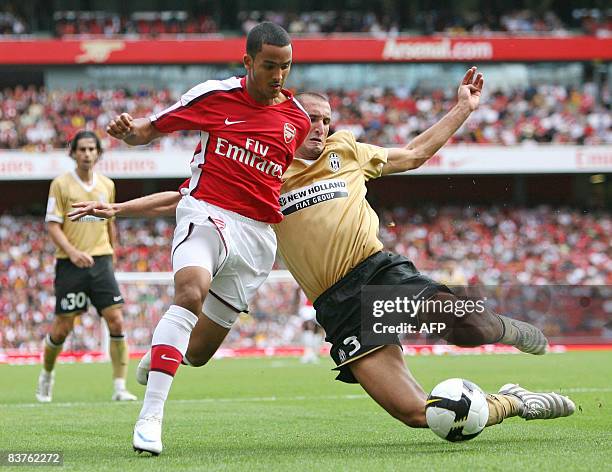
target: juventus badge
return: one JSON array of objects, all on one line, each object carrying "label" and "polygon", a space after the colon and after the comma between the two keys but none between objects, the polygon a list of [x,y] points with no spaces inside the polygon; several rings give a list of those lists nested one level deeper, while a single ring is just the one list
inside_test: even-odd
[{"label": "juventus badge", "polygon": [[336,172],[340,170],[341,164],[341,163],[339,155],[332,151],[329,155],[329,166],[332,172]]}]

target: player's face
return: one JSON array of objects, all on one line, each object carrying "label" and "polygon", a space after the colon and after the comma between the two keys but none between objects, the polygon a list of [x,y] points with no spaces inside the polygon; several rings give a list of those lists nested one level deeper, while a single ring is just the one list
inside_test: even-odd
[{"label": "player's face", "polygon": [[72,156],[75,160],[77,164],[77,168],[80,170],[87,171],[92,168],[99,157],[95,138],[82,138],[77,141],[76,148]]},{"label": "player's face", "polygon": [[263,44],[261,51],[256,54],[255,59],[248,55],[244,55],[244,63],[247,73],[249,92],[253,93],[255,99],[259,101],[269,101],[279,97],[281,90],[290,71],[292,60],[292,50],[291,45],[280,47],[267,44]]},{"label": "player's face", "polygon": [[326,100],[308,96],[301,99],[301,103],[309,115],[311,122],[311,126],[309,134],[304,142],[297,152],[298,157],[304,159],[315,160],[319,158],[325,146],[326,139],[329,133],[331,118],[331,109],[330,105]]}]

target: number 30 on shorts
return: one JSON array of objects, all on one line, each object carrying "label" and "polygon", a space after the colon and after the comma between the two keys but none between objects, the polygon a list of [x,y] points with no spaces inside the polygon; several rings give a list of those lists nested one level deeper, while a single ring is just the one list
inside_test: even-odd
[{"label": "number 30 on shorts", "polygon": [[81,309],[87,307],[88,297],[84,292],[80,292],[76,293],[72,292],[66,294],[61,300],[60,305],[63,310],[68,310]]}]

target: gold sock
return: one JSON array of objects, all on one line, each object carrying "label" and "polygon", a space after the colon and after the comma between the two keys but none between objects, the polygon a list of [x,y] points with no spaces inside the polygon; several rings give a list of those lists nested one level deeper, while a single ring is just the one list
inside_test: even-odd
[{"label": "gold sock", "polygon": [[487,394],[486,397],[489,408],[489,417],[486,426],[489,426],[501,423],[506,418],[517,416],[519,412],[520,400],[510,395],[496,394]]},{"label": "gold sock", "polygon": [[120,378],[125,379],[127,375],[129,353],[126,339],[124,335],[110,336],[110,348],[109,348],[111,360],[113,368],[113,379]]},{"label": "gold sock", "polygon": [[56,344],[51,338],[50,334],[45,337],[45,341],[43,361],[44,370],[48,372],[52,372],[53,370],[58,356],[61,352],[63,347],[63,343]]}]

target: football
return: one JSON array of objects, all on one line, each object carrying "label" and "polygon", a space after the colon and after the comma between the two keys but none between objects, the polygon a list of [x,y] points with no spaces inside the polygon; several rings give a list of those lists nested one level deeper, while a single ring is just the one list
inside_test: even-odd
[{"label": "football", "polygon": [[426,418],[428,426],[434,433],[442,438],[453,442],[470,440],[480,434],[484,428],[488,419],[489,411],[485,393],[475,383],[459,378],[452,378],[439,383],[431,392],[426,403]]}]

